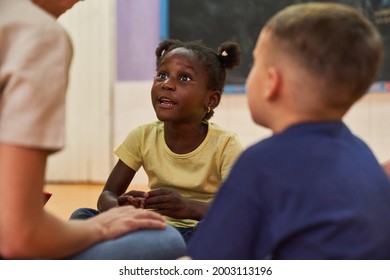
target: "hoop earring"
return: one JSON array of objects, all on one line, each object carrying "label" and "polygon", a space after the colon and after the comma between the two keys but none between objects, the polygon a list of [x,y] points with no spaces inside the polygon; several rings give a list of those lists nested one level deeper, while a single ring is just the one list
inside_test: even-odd
[{"label": "hoop earring", "polygon": [[207,107],[207,114],[210,113],[211,109],[210,107]]}]

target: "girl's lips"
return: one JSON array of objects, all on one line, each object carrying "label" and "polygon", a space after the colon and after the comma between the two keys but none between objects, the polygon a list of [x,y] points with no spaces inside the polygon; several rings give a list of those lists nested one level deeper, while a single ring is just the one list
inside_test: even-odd
[{"label": "girl's lips", "polygon": [[158,104],[163,107],[167,108],[171,108],[172,106],[177,105],[175,104],[177,103],[172,100],[168,98],[163,97],[158,99]]}]

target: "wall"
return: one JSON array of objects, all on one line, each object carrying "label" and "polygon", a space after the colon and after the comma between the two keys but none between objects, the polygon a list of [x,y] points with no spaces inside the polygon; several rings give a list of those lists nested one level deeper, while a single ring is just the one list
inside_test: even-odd
[{"label": "wall", "polygon": [[70,35],[74,46],[74,57],[71,68],[70,84],[67,97],[66,138],[66,145],[65,150],[50,157],[48,165],[48,173],[47,180],[51,182],[100,182],[105,180],[112,166],[112,155],[111,151],[112,143],[112,90],[114,75],[114,47],[115,43],[114,30],[114,8],[115,1],[99,0],[78,2],[74,7],[59,18],[59,22],[63,25]]},{"label": "wall", "polygon": [[377,157],[381,162],[390,158],[390,92],[375,92],[373,93],[369,93],[353,107],[345,117],[345,121],[354,133],[359,136],[370,146]]},{"label": "wall", "polygon": [[[265,24],[268,19],[278,11],[293,3],[302,2],[325,2],[321,0],[239,0],[224,0],[222,6],[220,0],[166,0],[165,3],[168,7],[169,15],[167,18],[168,32],[172,37],[186,41],[202,39],[207,45],[213,48],[217,48],[223,41],[230,40],[240,43],[242,54],[242,63],[240,67],[232,71],[228,79],[229,83],[236,84],[243,84],[252,64],[252,51],[255,45],[259,29]],[[337,2],[352,6],[360,11],[368,18],[375,23],[383,39],[386,49],[390,49],[390,6],[389,1],[367,0],[333,0],[328,2]],[[380,71],[378,75],[379,80],[390,80],[390,55],[385,55],[384,60],[384,66]]]}]

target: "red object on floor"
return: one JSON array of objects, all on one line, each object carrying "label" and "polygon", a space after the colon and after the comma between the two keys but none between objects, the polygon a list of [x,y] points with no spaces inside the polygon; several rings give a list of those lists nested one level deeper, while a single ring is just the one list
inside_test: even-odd
[{"label": "red object on floor", "polygon": [[50,198],[51,198],[52,194],[46,191],[43,192],[44,198],[44,206]]}]

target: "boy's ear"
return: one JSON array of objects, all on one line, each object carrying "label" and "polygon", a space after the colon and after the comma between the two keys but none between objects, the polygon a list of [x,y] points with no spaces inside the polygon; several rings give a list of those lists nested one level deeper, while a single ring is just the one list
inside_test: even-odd
[{"label": "boy's ear", "polygon": [[264,98],[269,100],[273,99],[277,97],[280,90],[281,85],[282,81],[280,72],[275,68],[271,67],[267,69],[267,80],[265,84],[265,88],[263,92],[264,96]]},{"label": "boy's ear", "polygon": [[210,107],[214,109],[215,108],[219,105],[221,98],[221,92],[216,90],[217,91],[212,91],[210,95],[209,96],[208,100],[207,105],[206,107]]}]

